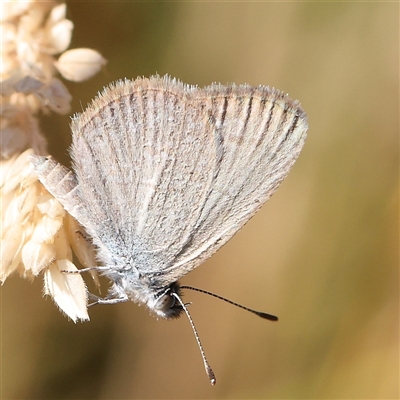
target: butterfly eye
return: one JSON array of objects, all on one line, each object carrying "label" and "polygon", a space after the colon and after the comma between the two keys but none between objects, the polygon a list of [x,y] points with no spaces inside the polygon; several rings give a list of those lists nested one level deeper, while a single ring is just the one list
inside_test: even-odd
[{"label": "butterfly eye", "polygon": [[169,287],[164,290],[155,298],[154,302],[149,307],[159,316],[166,319],[172,319],[177,318],[181,315],[183,311],[182,307],[176,299],[176,298],[180,296],[179,283],[174,281]]},{"label": "butterfly eye", "polygon": [[175,298],[168,292],[160,297],[156,302],[153,308],[157,311],[161,311],[165,312],[174,307],[175,303]]}]

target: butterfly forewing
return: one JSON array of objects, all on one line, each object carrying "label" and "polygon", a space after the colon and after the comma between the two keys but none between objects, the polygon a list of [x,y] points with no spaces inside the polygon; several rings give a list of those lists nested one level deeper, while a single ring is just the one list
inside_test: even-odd
[{"label": "butterfly forewing", "polygon": [[256,89],[246,86],[224,88],[220,86],[213,86],[198,94],[195,101],[208,110],[214,138],[217,148],[217,164],[213,174],[213,181],[202,208],[202,212],[192,233],[191,241],[187,245],[176,257],[175,264],[165,271],[167,280],[174,281],[197,266],[216,251],[244,225],[273,193],[286,176],[297,157],[304,143],[307,126],[305,114],[298,105],[278,91],[263,87]]}]

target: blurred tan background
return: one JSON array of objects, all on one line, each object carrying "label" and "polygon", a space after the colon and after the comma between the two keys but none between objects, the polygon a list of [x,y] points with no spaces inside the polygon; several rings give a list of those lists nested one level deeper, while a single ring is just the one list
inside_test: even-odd
[{"label": "blurred tan background", "polygon": [[[112,80],[167,73],[188,83],[203,86],[215,81],[271,85],[300,100],[308,115],[310,129],[305,148],[286,181],[260,212],[224,247],[206,263],[183,279],[182,283],[210,290],[243,304],[278,315],[280,322],[268,322],[204,295],[186,291],[184,300],[193,302],[191,312],[218,383],[211,388],[203,369],[201,358],[187,319],[158,322],[147,310],[132,303],[110,306],[97,306],[90,310],[91,322],[74,324],[61,315],[50,299],[42,299],[42,281],[28,282],[13,275],[2,288],[2,395],[4,399],[218,399],[324,398],[399,399],[399,298],[398,249],[399,7],[398,3],[271,3],[189,2],[185,3],[87,2],[67,2],[75,28],[71,47],[93,47],[109,60],[105,69],[87,83],[66,83],[73,97],[72,112],[80,112],[102,87]],[[43,116],[42,126],[49,140],[49,151],[68,166],[69,117]]]}]

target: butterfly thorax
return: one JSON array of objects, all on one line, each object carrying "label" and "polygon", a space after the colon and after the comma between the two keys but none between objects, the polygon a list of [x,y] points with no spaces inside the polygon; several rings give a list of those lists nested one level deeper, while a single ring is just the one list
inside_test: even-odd
[{"label": "butterfly thorax", "polygon": [[181,294],[179,282],[175,282],[167,286],[161,287],[153,282],[149,282],[149,278],[145,276],[135,277],[129,274],[117,273],[113,272],[104,274],[114,282],[110,289],[108,298],[121,299],[121,302],[130,300],[140,304],[144,304],[155,314],[160,317],[167,319],[173,319],[179,317],[183,310],[176,298],[175,295],[181,297]]}]

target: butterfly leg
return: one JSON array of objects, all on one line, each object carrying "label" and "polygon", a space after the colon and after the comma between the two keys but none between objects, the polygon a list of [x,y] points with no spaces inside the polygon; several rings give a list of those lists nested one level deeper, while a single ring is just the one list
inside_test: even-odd
[{"label": "butterfly leg", "polygon": [[95,306],[93,305],[100,304],[115,304],[125,302],[129,300],[127,296],[124,296],[116,298],[101,298],[97,296],[90,293],[89,294],[89,300],[94,302],[88,304],[88,307]]},{"label": "butterfly leg", "polygon": [[92,267],[84,268],[80,269],[71,271],[67,270],[61,270],[62,273],[73,274],[80,274],[85,272],[94,271],[105,271],[110,270],[110,268],[105,266],[104,267],[98,266],[94,266],[96,267]]}]

